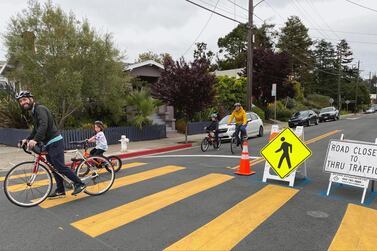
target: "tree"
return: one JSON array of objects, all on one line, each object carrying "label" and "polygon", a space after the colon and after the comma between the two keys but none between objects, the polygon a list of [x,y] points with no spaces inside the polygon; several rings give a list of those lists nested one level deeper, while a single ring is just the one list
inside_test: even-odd
[{"label": "tree", "polygon": [[163,64],[165,57],[171,57],[170,54],[166,53],[162,53],[158,54],[151,51],[147,51],[149,52],[146,52],[139,54],[138,59],[135,61],[138,63],[143,62],[149,60],[153,60],[161,64]]},{"label": "tree", "polygon": [[281,30],[281,32],[277,46],[282,52],[286,52],[289,56],[291,72],[292,76],[301,83],[306,93],[310,93],[311,92],[309,84],[311,75],[310,72],[313,67],[313,61],[310,49],[310,47],[313,43],[311,39],[308,34],[308,30],[297,16],[289,17],[285,25]]},{"label": "tree", "polygon": [[123,99],[126,80],[120,55],[118,50],[114,48],[111,36],[107,34],[100,36],[90,27],[88,21],[78,21],[73,13],[67,14],[60,8],[49,1],[42,6],[36,1],[30,1],[28,8],[16,16],[11,18],[11,22],[5,35],[5,42],[8,48],[8,61],[17,68],[10,73],[11,77],[19,81],[23,88],[31,90],[37,98],[49,107],[55,116],[59,127],[63,129],[66,119],[84,108],[89,115],[102,118],[105,113],[114,122],[118,121],[123,110]]},{"label": "tree", "polygon": [[[158,82],[152,86],[152,92],[153,96],[174,107],[176,111],[182,113],[186,121],[191,121],[196,113],[205,109],[213,102],[214,92],[215,76],[209,72],[210,62],[211,61],[199,54],[194,58],[193,62],[189,63],[182,58],[178,61],[174,61],[170,58],[166,58],[164,64],[164,69]],[[187,126],[186,128],[186,142],[187,140]]]},{"label": "tree", "polygon": [[253,86],[253,94],[257,99],[262,106],[266,107],[268,103],[273,101],[274,98],[271,95],[272,84],[277,84],[277,94],[279,99],[284,98],[288,96],[293,97],[295,93],[294,90],[294,86],[287,82],[287,78],[290,71],[289,64],[289,58],[287,54],[283,53],[276,53],[269,49],[257,49],[254,51],[253,72],[254,79]]},{"label": "tree", "polygon": [[5,92],[2,91],[0,97],[0,127],[9,128],[17,128],[22,129],[29,128],[29,123],[30,125],[31,119],[30,114],[22,110],[18,102],[15,98],[15,94],[13,91]]},{"label": "tree", "polygon": [[127,106],[130,106],[135,109],[134,116],[132,123],[137,127],[141,129],[143,126],[148,125],[152,122],[150,120],[148,117],[153,114],[153,113],[160,102],[159,101],[152,98],[149,91],[144,89],[140,89],[142,90],[136,90],[130,93],[126,98],[126,102]]},{"label": "tree", "polygon": [[337,97],[337,80],[338,76],[337,64],[338,60],[333,45],[323,39],[317,41],[313,53],[315,60],[315,68],[313,72],[314,76],[314,80],[312,86],[312,91],[319,94],[326,95],[333,97]]},{"label": "tree", "polygon": [[[244,68],[247,64],[247,50],[248,46],[247,39],[248,31],[247,24],[240,24],[226,35],[218,39],[218,46],[220,49],[219,53],[221,54],[224,53],[224,59],[218,59],[218,65],[219,69],[223,70],[239,68]],[[254,26],[255,41],[254,46],[257,48],[266,48],[271,49],[273,48],[273,44],[272,40],[276,37],[277,33],[273,31],[274,25],[270,24],[264,23],[259,28]]]},{"label": "tree", "polygon": [[235,103],[239,102],[243,105],[247,104],[246,103],[246,95],[247,77],[242,76],[238,79],[231,77],[225,76],[221,76],[216,78],[215,91],[216,89],[215,103],[217,107],[218,107],[220,111],[231,111]]}]

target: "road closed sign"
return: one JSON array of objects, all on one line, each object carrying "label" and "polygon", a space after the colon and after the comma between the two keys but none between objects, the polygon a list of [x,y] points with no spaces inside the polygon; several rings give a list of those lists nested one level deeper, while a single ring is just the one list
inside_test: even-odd
[{"label": "road closed sign", "polygon": [[328,146],[327,155],[325,159],[324,167],[324,171],[327,172],[342,174],[377,180],[377,145],[372,143],[362,142],[357,142],[342,140],[331,140]]}]

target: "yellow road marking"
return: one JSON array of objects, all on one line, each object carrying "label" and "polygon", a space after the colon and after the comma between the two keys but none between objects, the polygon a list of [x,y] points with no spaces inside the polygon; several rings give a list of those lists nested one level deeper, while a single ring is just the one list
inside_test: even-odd
[{"label": "yellow road marking", "polygon": [[121,170],[123,169],[127,169],[140,166],[145,165],[148,163],[138,162],[131,162],[133,163],[124,164],[122,165]]},{"label": "yellow road marking", "polygon": [[235,246],[288,201],[298,192],[298,190],[290,188],[272,185],[268,185],[256,193],[247,198],[213,220],[167,248],[164,250],[230,250]]},{"label": "yellow road marking", "polygon": [[[111,190],[126,186],[157,177],[178,171],[185,169],[184,167],[170,165],[159,168],[135,174],[134,174],[119,178],[116,178],[110,190]],[[84,193],[81,193],[76,196],[73,196],[69,194],[64,198],[51,200],[47,200],[40,204],[40,207],[45,208],[49,208],[64,204],[73,201],[88,197],[88,195]]]},{"label": "yellow road marking", "polygon": [[[310,144],[314,143],[322,139],[330,136],[340,132],[342,130],[334,130],[322,135],[316,137],[312,139],[305,141],[305,144],[309,145]],[[262,157],[261,157],[254,160],[250,161],[250,166],[252,166],[260,163],[266,160]],[[240,166],[236,166],[231,168],[229,169],[236,169]]]},{"label": "yellow road marking", "polygon": [[372,209],[353,204],[349,204],[346,212],[341,223],[337,232],[328,250],[376,250],[377,246],[377,210]]},{"label": "yellow road marking", "polygon": [[[17,185],[13,185],[8,187],[10,192],[16,192],[21,191],[27,188],[27,185],[25,184],[19,184]],[[138,162],[135,162],[131,163],[122,165],[123,170],[124,169],[127,169],[139,166],[145,165],[147,163]],[[48,185],[48,183],[49,183],[47,179],[42,179],[44,180],[40,180],[33,183],[33,188],[37,188],[39,187]],[[8,179],[10,180],[24,177],[26,181],[27,180],[28,180],[32,173],[26,173],[24,174],[13,175]],[[38,172],[37,178],[39,174],[47,174],[44,172]],[[0,177],[0,181],[2,181],[6,178],[4,177]],[[100,170],[99,173],[103,173],[106,169],[102,169],[104,170]]]},{"label": "yellow road marking", "polygon": [[[139,162],[131,162],[133,163],[123,164],[121,168],[122,169],[127,169],[144,165],[148,164],[147,163]],[[24,177],[26,176],[27,178],[33,173],[25,173],[23,174],[13,175],[8,179],[15,179],[19,178]],[[1,177],[0,176],[0,181],[4,181],[5,180],[5,176]],[[45,172],[38,172],[38,174],[45,174]]]},{"label": "yellow road marking", "polygon": [[124,205],[118,207],[73,223],[71,225],[90,236],[95,237],[120,227],[140,218],[152,213],[177,202],[196,194],[221,184],[233,178],[232,176],[221,174],[210,174],[182,184],[165,190],[142,198]]},{"label": "yellow road marking", "polygon": [[44,179],[42,180],[34,181],[31,187],[27,186],[27,184],[25,183],[20,184],[16,185],[14,185],[7,187],[9,192],[17,192],[22,191],[26,189],[32,189],[44,186],[47,186],[49,184],[49,180],[48,179]]}]

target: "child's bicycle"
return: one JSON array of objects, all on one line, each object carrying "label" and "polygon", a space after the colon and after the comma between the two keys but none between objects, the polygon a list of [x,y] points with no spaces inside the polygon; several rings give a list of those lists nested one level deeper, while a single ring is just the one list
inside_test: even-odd
[{"label": "child's bicycle", "polygon": [[[84,141],[75,141],[69,142],[70,144],[75,145],[79,148],[83,148],[85,152],[81,153],[78,149],[64,151],[66,152],[64,153],[73,153],[76,155],[70,160],[72,161],[71,166],[71,170],[74,172],[79,165],[86,159],[90,157],[90,155],[88,151],[89,145],[89,144],[87,140],[82,140]],[[117,156],[113,155],[109,156],[102,156],[109,160],[114,169],[115,173],[119,171],[122,167],[122,163],[121,159]]]},{"label": "child's bicycle", "polygon": [[[7,198],[13,203],[18,206],[25,207],[30,207],[35,206],[43,202],[49,195],[53,186],[52,173],[59,175],[62,179],[73,187],[73,182],[64,175],[60,173],[46,160],[44,146],[39,145],[32,150],[37,155],[34,161],[23,162],[13,167],[7,174],[4,181],[4,191]],[[99,195],[104,193],[110,189],[115,179],[115,173],[111,164],[106,158],[99,156],[94,156],[86,158],[76,169],[75,173],[87,187],[84,192],[89,195]],[[34,154],[26,149],[26,145],[22,146],[25,153]],[[99,162],[103,165],[98,165]]]},{"label": "child's bicycle", "polygon": [[201,149],[203,152],[207,151],[210,145],[211,145],[215,148],[213,149],[220,149],[221,143],[221,139],[217,140],[215,138],[210,131],[207,131],[208,135],[202,140],[201,145]]}]

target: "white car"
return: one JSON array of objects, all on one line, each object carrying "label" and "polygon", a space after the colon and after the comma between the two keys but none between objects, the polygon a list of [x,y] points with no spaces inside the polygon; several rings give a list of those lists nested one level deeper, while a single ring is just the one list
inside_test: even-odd
[{"label": "white car", "polygon": [[[246,129],[248,137],[256,136],[261,137],[263,136],[263,122],[257,114],[253,112],[247,112],[247,125]],[[228,115],[219,121],[219,137],[222,139],[230,139],[235,131],[235,124],[234,119],[230,125],[227,124],[229,119],[230,115]]]}]

